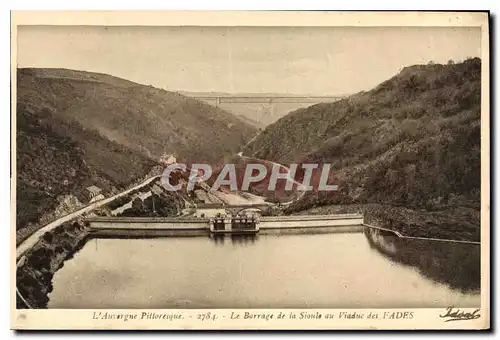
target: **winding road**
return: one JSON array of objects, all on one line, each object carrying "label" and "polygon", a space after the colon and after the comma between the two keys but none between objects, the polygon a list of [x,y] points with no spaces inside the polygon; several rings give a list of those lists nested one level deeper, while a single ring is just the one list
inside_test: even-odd
[{"label": "winding road", "polygon": [[69,221],[83,214],[91,211],[112,201],[117,198],[127,194],[134,190],[142,187],[161,177],[161,175],[157,175],[149,178],[135,186],[119,193],[111,197],[107,198],[101,200],[88,205],[74,212],[68,214],[46,225],[39,229],[27,238],[16,247],[16,258],[18,262],[21,257],[26,251],[34,246],[46,232],[50,231],[64,223]]},{"label": "winding road", "polygon": [[[298,182],[293,178],[289,176],[287,180],[292,182],[297,185],[297,192],[299,192],[299,195],[294,199],[290,201],[279,204],[283,207],[284,207],[288,206],[301,199],[304,195],[306,191],[304,190],[298,190],[304,187],[303,183]],[[278,166],[281,168],[286,169],[289,174],[290,169],[287,167],[281,164],[272,161],[256,158],[248,157],[243,155],[243,152],[240,152],[236,155],[239,157],[248,160],[259,160],[259,161]]]},{"label": "winding road", "polygon": [[[150,183],[154,180],[159,178],[163,175],[158,175],[149,178],[137,185],[111,197],[95,202],[55,220],[37,230],[16,247],[16,258],[18,262],[24,253],[35,245],[45,233],[54,229],[62,224],[91,211],[112,201],[117,198],[125,195],[136,189],[140,188]],[[226,201],[231,204],[262,204],[262,200],[255,198],[252,200],[239,196],[238,197],[238,201],[236,203],[236,198],[228,194],[220,193]],[[288,206],[302,198],[306,191],[301,191],[299,195],[294,199],[288,202],[281,203],[281,206]],[[288,170],[290,169],[281,164],[266,160],[260,160],[271,164],[276,165]],[[302,184],[289,177],[291,181],[298,186],[297,189],[302,188]],[[241,151],[237,156],[249,160],[255,159],[250,157],[244,156]]]}]

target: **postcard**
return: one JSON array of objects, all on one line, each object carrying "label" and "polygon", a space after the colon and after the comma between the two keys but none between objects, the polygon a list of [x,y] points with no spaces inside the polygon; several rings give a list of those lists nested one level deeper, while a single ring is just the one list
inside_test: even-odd
[{"label": "postcard", "polygon": [[307,330],[490,329],[490,146],[489,12],[211,12],[29,11],[12,13],[12,152],[11,325],[12,329],[183,330]]}]

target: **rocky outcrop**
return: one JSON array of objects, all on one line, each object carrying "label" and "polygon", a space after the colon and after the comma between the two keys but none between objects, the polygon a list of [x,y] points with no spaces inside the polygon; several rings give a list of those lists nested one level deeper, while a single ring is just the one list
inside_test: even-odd
[{"label": "rocky outcrop", "polygon": [[52,290],[52,279],[55,272],[63,266],[65,261],[73,256],[84,244],[88,235],[88,230],[83,221],[79,219],[63,224],[52,230],[47,232],[34,247],[27,251],[17,262],[17,308],[47,308],[48,299],[48,295]]}]

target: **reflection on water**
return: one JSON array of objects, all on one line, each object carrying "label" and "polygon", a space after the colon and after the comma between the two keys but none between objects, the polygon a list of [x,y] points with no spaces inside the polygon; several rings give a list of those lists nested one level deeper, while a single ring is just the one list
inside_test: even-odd
[{"label": "reflection on water", "polygon": [[217,235],[211,235],[210,237],[213,241],[215,245],[223,245],[227,243],[225,242],[229,242],[234,245],[245,245],[254,244],[258,238],[258,235],[253,234],[245,235],[223,235],[219,234]]},{"label": "reflection on water", "polygon": [[370,246],[389,258],[402,264],[411,266],[419,270],[420,273],[431,280],[448,285],[452,288],[465,292],[479,292],[480,288],[480,245],[434,241],[406,239],[401,239],[392,233],[375,229],[365,228],[365,234]]},{"label": "reflection on water", "polygon": [[[469,268],[453,268],[446,261],[456,264],[465,260],[458,250],[445,250],[432,246],[412,245],[378,233],[334,233],[336,234],[222,236],[212,237],[172,237],[145,239],[92,239],[55,274],[53,281],[54,290],[50,295],[49,308],[380,308],[445,307],[452,305],[458,307],[474,307],[480,304],[478,293],[460,291],[474,286],[474,279],[465,280],[465,273],[474,273],[474,261],[468,262]],[[436,255],[440,255],[439,259],[432,259]]]}]

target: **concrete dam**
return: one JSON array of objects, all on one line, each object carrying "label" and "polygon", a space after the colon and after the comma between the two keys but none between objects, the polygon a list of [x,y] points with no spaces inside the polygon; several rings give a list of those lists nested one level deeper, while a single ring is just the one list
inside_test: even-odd
[{"label": "concrete dam", "polygon": [[263,234],[341,232],[353,232],[362,231],[364,219],[362,214],[342,214],[338,215],[318,215],[257,217],[255,218],[233,217],[187,218],[143,217],[89,217],[87,220],[92,234],[102,236],[160,236],[186,236],[220,234]]}]

